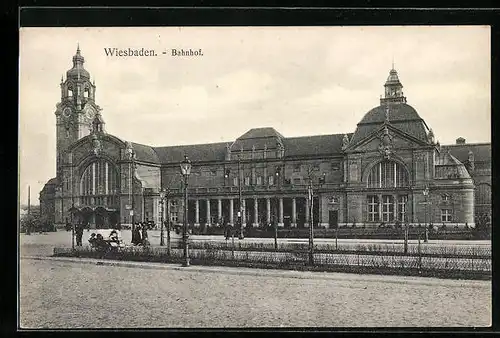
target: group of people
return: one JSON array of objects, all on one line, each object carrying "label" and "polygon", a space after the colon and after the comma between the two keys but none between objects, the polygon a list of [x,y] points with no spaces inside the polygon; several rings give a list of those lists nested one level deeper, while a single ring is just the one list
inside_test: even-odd
[{"label": "group of people", "polygon": [[92,233],[89,239],[89,242],[92,247],[101,248],[106,248],[110,247],[111,249],[116,248],[120,245],[120,241],[117,230],[112,230],[107,240],[105,240],[102,234],[98,233],[99,234]]},{"label": "group of people", "polygon": [[132,231],[132,238],[131,243],[134,245],[149,245],[148,234],[147,232],[148,228],[148,224],[144,222],[140,222],[136,224]]}]

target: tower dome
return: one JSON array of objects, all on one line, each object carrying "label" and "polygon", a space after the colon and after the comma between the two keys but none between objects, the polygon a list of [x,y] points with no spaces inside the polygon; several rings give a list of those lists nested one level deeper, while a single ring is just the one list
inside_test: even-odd
[{"label": "tower dome", "polygon": [[76,53],[73,57],[73,67],[69,70],[66,72],[67,78],[78,79],[90,79],[90,75],[87,70],[85,70],[83,65],[84,63],[84,58],[81,54],[81,53],[80,49],[78,44],[77,48]]},{"label": "tower dome", "polygon": [[352,137],[351,142],[356,142],[371,134],[373,131],[377,130],[385,123],[390,124],[396,128],[424,142],[429,142],[428,137],[429,128],[414,108],[406,103],[406,99],[403,95],[402,89],[403,87],[400,81],[396,70],[392,68],[389,73],[387,80],[384,85],[385,89],[385,97],[380,99],[380,105],[367,112],[358,124],[355,132]]}]

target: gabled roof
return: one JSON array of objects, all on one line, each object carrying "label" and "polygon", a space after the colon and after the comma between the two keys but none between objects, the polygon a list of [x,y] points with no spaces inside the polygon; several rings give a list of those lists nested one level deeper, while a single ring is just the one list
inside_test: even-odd
[{"label": "gabled roof", "polygon": [[160,162],[162,163],[181,162],[186,154],[191,161],[223,161],[225,158],[227,143],[225,142],[220,143],[199,144],[191,145],[170,146],[162,147],[155,147],[153,148],[157,155]]},{"label": "gabled roof", "polygon": [[[333,134],[329,135],[321,135],[286,138],[283,140],[285,151],[285,157],[304,156],[331,154],[340,154],[342,151],[342,141],[345,134]],[[353,134],[347,134],[350,138]]]},{"label": "gabled roof", "polygon": [[448,151],[455,157],[463,163],[464,163],[468,160],[469,152],[471,150],[474,156],[474,161],[483,162],[491,162],[491,143],[476,143],[472,144],[463,144],[441,145],[442,151]]},{"label": "gabled roof", "polygon": [[158,164],[160,163],[158,156],[154,149],[150,146],[145,145],[131,142],[133,143],[131,143],[136,155],[136,160],[148,162]]},{"label": "gabled roof", "polygon": [[435,164],[435,165],[439,166],[443,165],[448,166],[452,165],[453,166],[459,166],[463,164],[463,163],[446,151],[441,151],[437,157],[436,155]]},{"label": "gabled roof", "polygon": [[281,139],[285,138],[281,134],[271,127],[264,127],[262,128],[255,128],[251,129],[237,139],[238,140],[250,139],[261,138],[269,138],[276,137]]}]

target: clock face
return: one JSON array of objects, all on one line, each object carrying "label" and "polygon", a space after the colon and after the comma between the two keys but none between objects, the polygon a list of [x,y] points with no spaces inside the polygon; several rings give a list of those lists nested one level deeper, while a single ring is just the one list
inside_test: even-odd
[{"label": "clock face", "polygon": [[85,113],[86,117],[90,120],[93,119],[94,115],[94,110],[91,106],[87,106],[85,109]]},{"label": "clock face", "polygon": [[64,108],[63,113],[63,114],[65,117],[69,117],[70,116],[72,112],[71,108],[68,107]]}]

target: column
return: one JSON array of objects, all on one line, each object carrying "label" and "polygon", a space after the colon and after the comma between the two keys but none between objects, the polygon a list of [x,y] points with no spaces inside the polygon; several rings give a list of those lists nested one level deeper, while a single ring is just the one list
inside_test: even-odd
[{"label": "column", "polygon": [[109,185],[108,180],[109,174],[108,176],[109,171],[108,167],[108,163],[106,160],[105,165],[105,175],[104,179],[105,185],[105,194],[108,194],[109,192]]},{"label": "column", "polygon": [[397,199],[397,195],[394,194],[393,197],[393,207],[394,223],[397,219],[398,221],[398,216]]},{"label": "column", "polygon": [[[96,193],[96,162],[92,163],[92,194],[95,195]],[[132,193],[133,195],[133,192]]]},{"label": "column", "polygon": [[270,213],[271,206],[270,199],[268,196],[266,199],[266,218],[267,226],[271,221],[271,211]]},{"label": "column", "polygon": [[195,201],[195,225],[199,225],[199,201],[197,198]]},{"label": "column", "polygon": [[283,199],[281,196],[279,199],[279,217],[278,226],[282,227],[283,225],[284,227],[283,218]]},{"label": "column", "polygon": [[206,204],[207,204],[207,208],[206,215],[207,219],[206,224],[209,225],[211,224],[210,205],[210,199],[207,199]]},{"label": "column", "polygon": [[241,218],[242,216],[241,220],[242,218],[242,224],[245,225],[246,223],[246,202],[244,198],[242,200],[242,207],[241,209],[242,213]]},{"label": "column", "polygon": [[382,195],[380,194],[379,193],[378,198],[379,206],[378,204],[379,210],[379,221],[381,222],[383,221],[382,206],[383,201],[382,199]]},{"label": "column", "polygon": [[254,219],[253,226],[256,227],[258,226],[258,199],[256,198],[254,198]]},{"label": "column", "polygon": [[218,202],[218,215],[217,213],[218,221],[217,221],[219,224],[219,220],[223,219],[222,218],[222,201],[219,197]]},{"label": "column", "polygon": [[292,214],[291,219],[292,217],[291,223],[291,227],[296,227],[296,197],[292,198]]},{"label": "column", "polygon": [[234,203],[232,198],[230,198],[229,201],[229,224],[233,225],[234,223]]},{"label": "column", "polygon": [[306,198],[305,200],[306,208],[305,213],[306,211],[306,218],[305,227],[308,227],[309,225],[310,220],[310,216],[309,212],[310,204],[309,198]]}]

